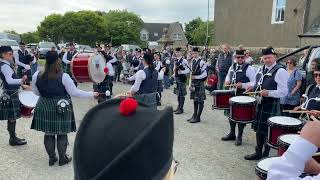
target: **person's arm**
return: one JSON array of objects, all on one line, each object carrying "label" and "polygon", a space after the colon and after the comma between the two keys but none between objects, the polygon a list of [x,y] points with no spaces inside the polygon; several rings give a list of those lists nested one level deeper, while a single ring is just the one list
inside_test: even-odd
[{"label": "person's arm", "polygon": [[299,178],[300,175],[304,172],[305,164],[311,159],[313,155],[317,152],[318,148],[313,144],[307,140],[301,137],[298,137],[290,146],[286,152],[270,166],[267,177],[268,176],[267,180],[297,180],[301,179],[305,180],[309,180],[316,179],[309,176],[308,176],[304,178]]},{"label": "person's arm", "polygon": [[126,78],[130,81],[134,81],[136,78],[137,73],[134,74],[134,75],[128,78]]},{"label": "person's arm", "polygon": [[67,54],[69,53],[65,52],[65,54],[63,56],[62,61],[66,64],[70,64],[71,61],[67,60]]},{"label": "person's arm", "polygon": [[40,93],[36,85],[38,75],[39,71],[37,71],[37,73],[36,71],[32,77],[32,83],[31,81],[32,85],[32,90],[36,95],[40,96]]},{"label": "person's arm", "polygon": [[15,51],[14,54],[15,63],[19,66],[20,66],[26,69],[27,67],[27,65],[19,61],[19,55],[18,51]]},{"label": "person's arm", "polygon": [[277,83],[277,90],[268,90],[268,97],[279,98],[286,96],[288,92],[287,82],[288,80],[288,75],[287,71],[282,68],[278,70],[275,76],[275,80]]},{"label": "person's arm", "polygon": [[107,65],[106,65],[109,71],[108,72],[109,77],[110,76],[114,76],[115,74],[115,72],[111,63],[107,63]]},{"label": "person's arm", "polygon": [[14,72],[9,65],[5,64],[7,65],[3,65],[1,68],[1,71],[4,76],[7,83],[11,85],[15,85],[22,84],[22,79],[13,79],[12,76]]},{"label": "person's arm", "polygon": [[62,82],[67,92],[70,96],[82,98],[89,98],[94,97],[94,92],[88,92],[78,89],[75,85],[73,81],[69,75],[65,73],[64,73],[62,78]]},{"label": "person's arm", "polygon": [[207,77],[207,72],[206,68],[207,70],[207,66],[206,62],[202,61],[200,62],[200,66],[202,66],[201,71],[202,73],[200,75],[194,76],[194,79],[203,79]]},{"label": "person's arm", "polygon": [[113,55],[112,54],[113,59],[109,61],[109,62],[113,64],[113,63],[117,62],[117,58]]},{"label": "person's arm", "polygon": [[256,73],[252,66],[248,66],[248,68],[246,72],[246,76],[248,77],[250,82],[246,83],[242,83],[242,89],[246,89],[250,86],[253,87],[255,85],[256,81]]},{"label": "person's arm", "polygon": [[[232,83],[230,81],[230,75],[232,70],[232,66],[231,66],[228,71],[227,75],[225,79],[225,83],[228,84]],[[235,72],[234,71],[234,73],[235,73]]]},{"label": "person's arm", "polygon": [[134,85],[132,86],[130,90],[132,94],[134,94],[139,91],[140,87],[141,84],[144,79],[145,81],[146,76],[145,72],[143,70],[139,70],[136,74],[136,77]]},{"label": "person's arm", "polygon": [[296,85],[293,90],[292,90],[290,95],[294,95],[295,93],[299,91],[302,85],[302,75],[300,71],[298,70],[292,73],[295,73],[296,77],[295,75]]},{"label": "person's arm", "polygon": [[190,71],[188,64],[188,62],[185,58],[182,62],[182,64],[185,69],[186,70],[181,70],[180,69],[179,74],[188,74]]},{"label": "person's arm", "polygon": [[164,78],[164,71],[162,69],[158,74],[158,80],[163,80]]}]

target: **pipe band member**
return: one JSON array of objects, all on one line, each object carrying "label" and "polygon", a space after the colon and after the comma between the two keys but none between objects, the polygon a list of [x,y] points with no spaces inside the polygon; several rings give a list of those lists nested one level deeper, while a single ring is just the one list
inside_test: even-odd
[{"label": "pipe band member", "polygon": [[76,49],[75,48],[75,44],[72,42],[69,43],[69,48],[67,53],[65,53],[62,60],[63,64],[63,68],[64,72],[68,74],[73,80],[75,85],[77,86],[78,84],[76,80],[72,78],[74,77],[73,76],[71,72],[71,68],[70,64],[74,56],[78,53]]},{"label": "pipe band member", "polygon": [[141,54],[142,50],[137,48],[135,51],[135,54],[133,58],[132,59],[131,64],[130,62],[131,66],[131,67],[134,71],[135,74],[139,69],[140,68],[140,64],[141,64],[143,59]]},{"label": "pipe band member", "polygon": [[[25,44],[24,42],[20,42],[19,45],[19,50],[14,52],[14,56],[15,62],[18,67],[17,70],[17,74],[19,78],[22,78],[23,75],[27,75],[28,76],[28,80],[31,81],[31,69],[30,65],[33,60],[32,58],[32,61],[30,55],[26,49]],[[29,81],[28,84],[30,85]]]},{"label": "pipe band member", "polygon": [[207,65],[205,61],[200,57],[199,52],[199,48],[195,47],[194,47],[192,51],[193,60],[192,65],[191,84],[190,91],[191,89],[190,97],[194,102],[194,112],[192,118],[187,120],[191,123],[195,123],[202,122],[200,118],[204,107],[204,101],[206,98],[204,81],[205,83],[207,76]]},{"label": "pipe band member", "polygon": [[57,160],[55,149],[57,147],[59,158],[59,166],[66,165],[73,159],[66,154],[68,142],[68,133],[76,131],[76,126],[75,119],[71,97],[88,98],[96,97],[100,94],[96,92],[86,92],[77,88],[71,78],[67,73],[63,73],[60,60],[57,53],[53,52],[48,52],[46,55],[46,63],[44,72],[37,71],[33,76],[32,87],[34,93],[40,97],[34,111],[34,115],[31,126],[31,129],[44,132],[44,145],[49,158],[49,166],[53,166]]},{"label": "pipe band member", "polygon": [[0,77],[2,81],[2,86],[3,92],[1,96],[0,103],[1,108],[0,113],[0,120],[7,120],[7,129],[10,136],[9,141],[9,145],[13,146],[24,145],[28,143],[25,139],[21,139],[16,136],[16,120],[21,117],[20,112],[20,103],[18,95],[18,91],[21,86],[27,87],[25,85],[21,85],[27,80],[27,76],[25,74],[20,80],[14,70],[13,51],[11,47],[7,46],[0,46]]},{"label": "pipe band member", "polygon": [[[245,54],[246,50],[236,50],[235,58],[236,62],[230,67],[225,81],[225,85],[231,85],[229,84],[235,85],[236,91],[236,96],[242,96],[246,89],[250,86],[254,86],[255,82],[255,71],[251,65],[247,63],[245,63]],[[224,137],[222,137],[222,141],[236,140],[235,145],[238,146],[242,144],[242,138],[244,127],[247,125],[243,123],[237,123],[233,121],[232,122],[229,118],[230,130],[229,134]],[[238,124],[238,135],[236,139],[235,130],[237,124]],[[230,110],[225,110],[225,115],[229,117]]]},{"label": "pipe band member", "polygon": [[[157,95],[157,106],[161,106],[161,100],[162,94],[161,94],[163,91],[163,83],[164,75],[163,77],[159,76],[158,77]],[[160,74],[160,70],[161,72],[162,68],[164,68],[162,63],[161,60],[161,56],[160,52],[155,52],[154,55],[154,61],[155,59],[154,64],[155,68]]]},{"label": "pipe band member", "polygon": [[181,47],[177,47],[175,50],[176,60],[174,64],[174,76],[176,85],[174,89],[174,94],[177,94],[178,106],[176,110],[174,110],[175,114],[183,114],[184,112],[184,107],[185,97],[187,94],[186,86],[187,80],[187,74],[190,73],[190,69],[188,65],[188,61],[187,60],[183,58],[181,51]]},{"label": "pipe band member", "polygon": [[[264,157],[268,157],[269,155],[270,147],[266,143],[268,132],[268,126],[267,121],[270,117],[280,115],[280,98],[286,96],[288,91],[287,83],[288,79],[288,73],[281,65],[276,62],[277,58],[277,54],[272,47],[268,47],[262,50],[262,57],[264,66],[259,69],[256,75],[256,83],[254,87],[249,86],[247,91],[255,90],[260,92],[259,94],[261,99],[260,103],[258,99],[257,116],[256,120],[253,124],[253,128],[256,133],[256,142],[257,144],[254,153],[246,156],[245,157],[246,160],[258,160]],[[263,148],[264,146],[264,151],[262,154]]]},{"label": "pipe band member", "polygon": [[139,70],[135,75],[129,78],[130,81],[135,80],[135,84],[131,87],[131,91],[127,93],[134,97],[138,100],[143,102],[148,105],[156,108],[157,104],[156,98],[157,94],[158,75],[159,77],[160,75],[163,79],[164,70],[160,71],[160,73],[156,70],[153,64],[153,56],[150,54],[146,54],[143,56],[143,60],[142,62],[144,66],[144,70]]}]

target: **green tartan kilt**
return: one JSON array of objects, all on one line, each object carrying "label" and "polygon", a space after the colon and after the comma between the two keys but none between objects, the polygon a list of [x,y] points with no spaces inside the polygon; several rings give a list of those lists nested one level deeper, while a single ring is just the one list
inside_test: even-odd
[{"label": "green tartan kilt", "polygon": [[257,109],[257,117],[256,121],[254,121],[252,125],[253,129],[256,133],[267,135],[268,135],[268,120],[270,117],[277,116],[281,115],[280,104],[280,103],[278,99],[270,98],[264,98],[258,106]]},{"label": "green tartan kilt", "polygon": [[32,121],[31,128],[32,129],[52,134],[66,134],[72,132],[76,132],[76,126],[72,103],[70,98],[64,98],[70,102],[70,107],[63,113],[59,113],[58,110],[57,105],[58,101],[62,99],[57,99],[40,97],[35,108],[34,112],[34,116]]},{"label": "green tartan kilt", "polygon": [[18,90],[9,90],[11,91],[6,90],[5,91],[10,97],[9,103],[7,105],[3,104],[0,103],[0,121],[2,120],[6,120],[11,119],[9,120],[15,119],[19,119],[21,116],[20,112],[21,110],[21,105],[18,94]]},{"label": "green tartan kilt", "polygon": [[190,93],[190,99],[191,99],[198,102],[202,102],[202,101],[206,100],[205,88],[204,83],[203,81],[196,81],[194,84],[195,90]]},{"label": "green tartan kilt", "polygon": [[133,97],[138,101],[143,103],[151,107],[152,107],[156,108],[157,106],[157,93],[151,93],[147,94],[138,94]]},{"label": "green tartan kilt", "polygon": [[183,97],[187,95],[186,84],[182,82],[177,81],[174,88],[174,94],[175,94],[179,97]]}]

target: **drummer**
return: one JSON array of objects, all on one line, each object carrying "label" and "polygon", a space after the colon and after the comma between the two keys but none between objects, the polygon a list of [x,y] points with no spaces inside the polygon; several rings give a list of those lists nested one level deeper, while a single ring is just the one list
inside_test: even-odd
[{"label": "drummer", "polygon": [[[2,105],[0,116],[0,120],[7,120],[7,129],[10,136],[9,141],[9,145],[13,146],[24,145],[28,143],[25,139],[21,139],[16,136],[16,119],[19,119],[21,117],[20,112],[20,102],[18,96],[18,91],[21,85],[26,88],[27,86],[22,84],[27,80],[27,76],[25,74],[20,80],[14,70],[13,51],[11,47],[7,46],[0,46],[0,77],[2,81],[3,90],[2,97],[8,95],[10,99],[5,109]],[[0,101],[4,102],[3,100]]]},{"label": "drummer", "polygon": [[[251,65],[245,62],[246,54],[245,56],[246,50],[236,50],[235,54],[235,58],[236,62],[230,67],[225,81],[225,86],[229,85],[233,85],[235,86],[230,88],[236,88],[236,96],[242,96],[246,89],[250,86],[254,86],[255,82],[255,71]],[[230,120],[229,122],[230,124],[230,130],[229,134],[224,137],[222,137],[222,141],[236,140],[235,145],[238,146],[242,144],[242,136],[244,128],[247,125],[243,123],[238,123],[238,135],[236,139],[235,132],[236,123]],[[229,110],[226,110],[227,115],[229,116]]]},{"label": "drummer", "polygon": [[24,42],[20,42],[19,45],[19,50],[14,52],[14,56],[15,62],[16,63],[18,67],[17,70],[17,74],[20,79],[24,74],[30,75],[28,76],[31,77],[31,71],[30,62],[27,58],[28,53],[29,54],[25,47],[25,43]]},{"label": "drummer", "polygon": [[[160,77],[159,75],[158,79],[157,94],[158,92],[157,97],[157,106],[161,106],[161,100],[162,94],[161,94],[163,91],[163,77]],[[161,70],[163,66],[161,60],[161,56],[160,52],[155,52],[154,55],[154,65],[156,70],[160,73]]]},{"label": "drummer", "polygon": [[111,99],[111,94],[110,89],[111,91],[110,84],[112,81],[111,76],[113,76],[115,72],[114,71],[112,64],[111,65],[110,60],[114,59],[109,55],[104,55],[104,56],[106,60],[106,67],[107,69],[106,76],[103,82],[96,84],[94,82],[93,87],[93,88],[95,92],[99,92],[100,93],[97,99],[98,99],[98,103],[101,103],[107,100],[107,99]]},{"label": "drummer", "polygon": [[[259,94],[258,98],[257,119],[253,124],[253,128],[256,133],[256,143],[255,153],[245,156],[245,160],[258,160],[264,157],[268,157],[269,155],[270,147],[266,143],[268,132],[268,127],[267,122],[270,117],[280,115],[280,98],[286,96],[288,91],[287,87],[288,75],[287,71],[283,67],[282,65],[277,64],[277,54],[271,46],[267,48],[262,50],[262,57],[264,65],[258,71],[256,75],[256,82],[254,87],[250,85],[247,89],[247,91],[254,91]],[[262,154],[263,148],[265,148]],[[261,97],[261,101],[259,100]]]},{"label": "drummer", "polygon": [[130,81],[135,80],[134,84],[131,88],[129,92],[128,91],[129,96],[132,96],[150,106],[156,108],[157,104],[156,98],[158,81],[159,76],[162,77],[166,68],[163,68],[159,73],[155,68],[153,62],[153,56],[150,54],[145,54],[142,61],[144,68],[143,70],[139,70],[136,74],[129,78],[127,79]]},{"label": "drummer", "polygon": [[70,64],[74,56],[78,53],[73,42],[70,42],[69,44],[69,48],[67,53],[64,54],[63,59],[62,58],[64,72],[68,74],[73,80],[75,85],[77,86],[77,84],[76,80],[74,80],[72,75],[71,70]]},{"label": "drummer", "polygon": [[33,76],[32,87],[35,94],[40,96],[40,97],[34,111],[34,115],[31,126],[31,129],[44,132],[44,145],[48,155],[49,155],[49,166],[53,166],[58,159],[56,158],[55,147],[57,147],[59,158],[59,166],[61,166],[69,163],[72,159],[66,155],[68,140],[67,134],[76,131],[75,117],[74,115],[72,102],[70,96],[82,98],[89,98],[96,97],[100,94],[96,92],[87,92],[77,89],[71,78],[67,73],[63,73],[61,66],[61,61],[60,61],[57,53],[51,52],[46,53],[46,63],[44,72],[37,71]]},{"label": "drummer", "polygon": [[[117,74],[116,70],[117,72],[118,66],[118,61],[114,54],[112,52],[112,45],[110,44],[105,44],[104,47],[104,53],[105,51],[104,55],[107,55],[112,57],[112,59],[108,61],[112,64],[113,68],[113,70],[116,72],[112,74],[113,75],[109,75],[109,77],[111,81],[109,83],[110,90],[111,96],[113,93],[113,80],[114,82],[116,77],[114,77],[116,73]],[[109,57],[108,59],[110,59]]]},{"label": "drummer", "polygon": [[142,58],[141,49],[136,48],[138,49],[135,50],[135,55],[132,60],[131,64],[131,68],[135,69],[134,70],[134,74],[135,73],[139,70],[139,66],[142,61]]}]

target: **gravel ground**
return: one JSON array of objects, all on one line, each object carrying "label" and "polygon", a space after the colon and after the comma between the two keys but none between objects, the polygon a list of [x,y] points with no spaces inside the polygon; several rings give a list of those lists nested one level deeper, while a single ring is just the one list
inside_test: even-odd
[{"label": "gravel ground", "polygon": [[[174,156],[181,163],[174,179],[181,180],[231,180],[235,179],[240,180],[257,179],[254,169],[256,162],[245,161],[242,156],[253,152],[255,143],[255,136],[249,125],[245,128],[242,146],[236,147],[233,142],[221,142],[221,137],[227,133],[229,129],[227,118],[223,115],[223,111],[211,110],[212,101],[212,97],[207,96],[204,112],[202,116],[202,122],[197,124],[190,124],[185,120],[192,116],[193,104],[189,99],[188,94],[185,106],[185,113],[183,115],[175,116],[175,131]],[[20,147],[10,147],[8,144],[8,135],[5,121],[0,121],[0,179],[7,180],[69,180],[73,179],[73,168],[71,164],[61,167],[58,166],[48,167],[48,158],[43,145],[43,133],[30,130],[31,119],[23,119],[18,120],[17,127],[17,134],[21,137],[28,139],[28,145]],[[88,110],[97,103],[93,100],[84,100],[75,98],[73,102],[78,126],[81,122],[81,119]],[[172,89],[165,90],[162,102],[163,106],[172,106],[176,107],[176,96],[172,93]],[[117,82],[114,87],[115,94],[126,92],[130,87]],[[69,135],[70,146],[68,152],[72,155],[73,144],[75,136],[75,132]],[[80,88],[86,90],[91,90],[92,84],[91,83],[80,84]]]}]

